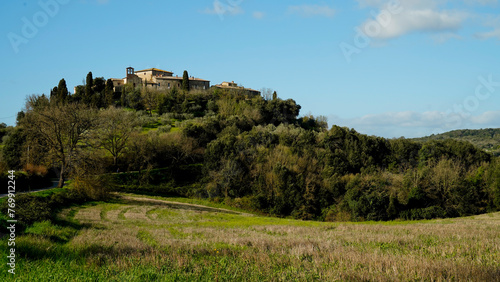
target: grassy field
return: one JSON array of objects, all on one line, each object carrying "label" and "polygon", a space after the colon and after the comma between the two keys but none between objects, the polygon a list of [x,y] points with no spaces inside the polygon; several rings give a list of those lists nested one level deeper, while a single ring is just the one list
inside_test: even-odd
[{"label": "grassy field", "polygon": [[[232,210],[200,205],[200,202],[174,202],[170,199],[152,198],[123,195],[120,199],[105,203],[96,203],[67,209],[60,213],[58,221],[38,223],[28,229],[25,234],[16,238],[18,256],[15,279],[21,281],[258,281],[371,280],[375,281],[400,280],[455,280],[500,281],[500,213],[456,219],[411,222],[325,223],[263,217]],[[7,271],[6,264],[2,263],[0,281],[10,281],[13,277]],[[6,260],[7,240],[3,237],[0,248],[1,257]]]}]

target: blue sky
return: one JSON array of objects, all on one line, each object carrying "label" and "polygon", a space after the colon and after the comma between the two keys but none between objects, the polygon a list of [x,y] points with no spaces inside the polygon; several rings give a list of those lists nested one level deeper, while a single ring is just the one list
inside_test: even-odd
[{"label": "blue sky", "polygon": [[64,77],[70,89],[82,82],[88,72],[92,70],[94,77],[123,78],[128,65],[140,69],[154,67],[172,71],[180,76],[185,69],[194,76],[210,80],[212,84],[231,80],[253,89],[272,88],[282,99],[292,98],[302,105],[301,114],[325,115],[331,124],[352,127],[361,133],[386,137],[418,137],[455,129],[500,127],[500,0],[404,0],[312,1],[208,0],[204,1],[60,0],[33,1],[9,0],[0,2],[0,15],[2,19],[0,47],[2,67],[0,71],[0,121],[13,126],[17,112],[23,108],[27,95],[47,93]]}]

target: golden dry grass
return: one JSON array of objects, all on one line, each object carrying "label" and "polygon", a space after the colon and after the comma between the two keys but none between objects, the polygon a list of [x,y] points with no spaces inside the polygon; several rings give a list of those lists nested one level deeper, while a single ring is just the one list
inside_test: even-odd
[{"label": "golden dry grass", "polygon": [[[81,249],[90,246],[97,246],[106,250],[102,255],[113,259],[109,261],[113,268],[125,271],[133,261],[160,267],[168,260],[176,267],[181,269],[188,267],[193,271],[203,272],[208,267],[213,267],[213,258],[227,258],[243,267],[236,268],[251,273],[258,272],[271,280],[285,280],[291,277],[300,280],[376,280],[380,281],[403,280],[455,280],[498,281],[500,276],[500,213],[465,218],[414,222],[364,223],[320,223],[261,217],[193,205],[127,197],[122,204],[103,204],[83,208],[76,213],[75,217],[80,223],[94,226],[80,232],[69,244],[72,248]],[[193,266],[193,257],[199,262]]]}]

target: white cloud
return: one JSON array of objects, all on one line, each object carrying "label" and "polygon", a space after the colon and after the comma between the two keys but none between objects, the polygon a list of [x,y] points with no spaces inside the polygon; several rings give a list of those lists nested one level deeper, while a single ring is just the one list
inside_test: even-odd
[{"label": "white cloud", "polygon": [[[430,9],[405,9],[400,13],[393,16],[386,26],[379,25],[380,28],[378,32],[375,30],[370,31],[370,25],[375,24],[374,20],[368,20],[361,25],[361,29],[368,35],[373,38],[386,39],[394,38],[415,32],[428,32],[435,33],[444,32],[448,33],[459,30],[463,22],[467,17],[466,13],[451,11],[437,11]],[[378,17],[383,16],[380,13]]]},{"label": "white cloud", "polygon": [[449,32],[451,33],[440,33],[433,36],[433,39],[438,43],[444,43],[452,39],[461,39],[463,38],[459,35],[454,33]]},{"label": "white cloud", "polygon": [[379,8],[380,9],[384,9],[390,6],[398,5],[408,9],[436,8],[440,5],[444,4],[448,1],[444,0],[387,0],[358,0],[358,2],[362,8],[371,7]]},{"label": "white cloud", "polygon": [[288,13],[290,14],[294,14],[298,15],[302,17],[313,17],[318,16],[329,17],[333,17],[336,13],[335,9],[332,8],[326,5],[323,6],[319,5],[299,5],[295,6],[289,6],[288,9]]},{"label": "white cloud", "polygon": [[497,4],[498,4],[498,0],[464,0],[465,3],[469,5],[479,5],[486,6],[488,5],[493,6]]},{"label": "white cloud", "polygon": [[222,16],[227,14],[228,15],[236,15],[243,14],[244,10],[241,8],[240,3],[242,1],[228,1],[228,3],[222,2],[218,0],[213,1],[213,7],[211,8],[205,8],[207,9],[201,11],[202,14],[217,15]]},{"label": "white cloud", "polygon": [[372,0],[358,0],[361,7],[374,7],[380,10],[378,12],[372,13],[374,17],[366,20],[359,28],[366,34],[372,38],[379,39],[390,39],[399,37],[408,34],[418,32],[438,34],[439,35],[436,39],[439,43],[452,38],[457,38],[456,32],[461,28],[465,20],[471,16],[468,13],[454,10],[444,10],[439,7],[447,2],[444,0],[408,0],[394,1]]},{"label": "white cloud", "polygon": [[489,31],[477,32],[473,35],[477,38],[480,39],[486,39],[495,38],[500,39],[500,15],[486,14],[481,16],[481,21],[483,26],[488,27]]},{"label": "white cloud", "polygon": [[434,111],[421,113],[409,111],[403,112],[389,112],[385,113],[368,115],[356,118],[344,119],[337,116],[329,116],[329,124],[350,127],[362,133],[392,138],[403,136],[410,138],[415,137],[420,137],[432,134],[440,133],[457,129],[472,129],[492,127],[497,127],[500,122],[500,111],[495,111],[485,112],[475,116],[463,113],[450,113]]},{"label": "white cloud", "polygon": [[499,124],[500,120],[500,112],[498,111],[489,111],[477,116],[473,116],[470,118],[472,123],[474,124],[481,125],[488,125],[493,123],[498,124]]},{"label": "white cloud", "polygon": [[256,19],[263,19],[265,17],[265,13],[264,12],[256,11],[254,12],[253,12],[252,16]]},{"label": "white cloud", "polygon": [[500,27],[488,32],[477,33],[476,36],[477,38],[482,39],[496,38],[500,39]]}]

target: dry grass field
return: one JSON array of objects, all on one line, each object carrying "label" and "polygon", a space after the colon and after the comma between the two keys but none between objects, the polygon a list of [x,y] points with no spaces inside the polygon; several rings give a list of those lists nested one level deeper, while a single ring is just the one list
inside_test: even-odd
[{"label": "dry grass field", "polygon": [[[500,281],[500,213],[463,218],[412,222],[323,223],[264,217],[210,207],[128,195],[111,203],[98,203],[64,210],[60,215],[62,221],[54,223],[44,222],[29,228],[26,235],[17,237],[17,247],[20,254],[16,277],[20,281],[254,281],[399,281],[418,280],[441,281],[447,280]],[[4,267],[0,279],[9,275]],[[3,239],[2,251],[8,248]]]}]

